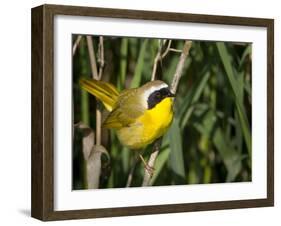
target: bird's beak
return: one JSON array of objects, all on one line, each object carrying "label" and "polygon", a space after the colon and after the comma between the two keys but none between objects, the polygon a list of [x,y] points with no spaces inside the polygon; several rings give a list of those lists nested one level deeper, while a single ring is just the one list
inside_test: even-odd
[{"label": "bird's beak", "polygon": [[168,97],[175,97],[175,94],[174,94],[170,91],[168,95]]}]

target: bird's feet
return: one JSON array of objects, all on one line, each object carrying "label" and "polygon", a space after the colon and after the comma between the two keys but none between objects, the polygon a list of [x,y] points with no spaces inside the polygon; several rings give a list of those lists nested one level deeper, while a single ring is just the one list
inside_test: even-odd
[{"label": "bird's feet", "polygon": [[143,155],[139,155],[139,156],[142,161],[144,165],[144,167],[147,172],[150,176],[151,178],[153,176],[155,169],[155,168],[146,163],[146,162],[142,156]]},{"label": "bird's feet", "polygon": [[145,166],[145,170],[147,171],[150,176],[150,178],[152,178],[155,170],[155,168],[150,166],[147,164]]}]

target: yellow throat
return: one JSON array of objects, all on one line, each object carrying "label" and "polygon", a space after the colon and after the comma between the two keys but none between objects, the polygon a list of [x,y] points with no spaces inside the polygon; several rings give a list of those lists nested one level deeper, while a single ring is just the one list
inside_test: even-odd
[{"label": "yellow throat", "polygon": [[130,127],[125,128],[121,128],[121,129],[117,131],[118,136],[121,142],[127,146],[132,149],[138,149],[143,147],[151,143],[156,139],[160,137],[165,134],[169,127],[172,121],[173,117],[173,108],[172,110],[173,102],[173,98],[169,97],[164,99],[153,108],[145,111],[143,115],[136,119],[136,123]]}]

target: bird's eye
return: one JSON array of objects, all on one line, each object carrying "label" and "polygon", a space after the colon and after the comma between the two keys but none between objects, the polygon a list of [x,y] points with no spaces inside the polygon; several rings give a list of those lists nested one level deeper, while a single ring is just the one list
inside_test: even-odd
[{"label": "bird's eye", "polygon": [[161,93],[160,92],[156,92],[155,95],[157,99],[160,99],[161,97]]},{"label": "bird's eye", "polygon": [[148,101],[148,109],[151,109],[156,105],[161,102],[161,101],[164,97],[161,91],[154,91],[148,98],[147,103]]}]

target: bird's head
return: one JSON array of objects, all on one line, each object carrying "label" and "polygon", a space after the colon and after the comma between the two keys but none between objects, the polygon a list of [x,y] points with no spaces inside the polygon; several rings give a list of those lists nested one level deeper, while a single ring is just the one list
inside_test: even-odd
[{"label": "bird's head", "polygon": [[144,103],[147,107],[147,109],[151,109],[155,107],[155,106],[166,98],[172,98],[176,96],[170,91],[170,90],[168,86],[165,82],[159,80],[155,80],[147,83],[140,88],[142,93],[142,98],[143,96]]}]

